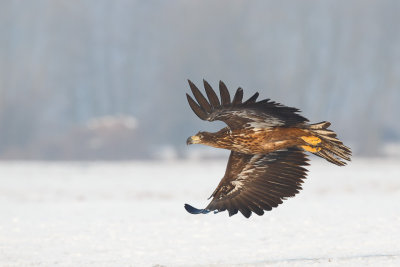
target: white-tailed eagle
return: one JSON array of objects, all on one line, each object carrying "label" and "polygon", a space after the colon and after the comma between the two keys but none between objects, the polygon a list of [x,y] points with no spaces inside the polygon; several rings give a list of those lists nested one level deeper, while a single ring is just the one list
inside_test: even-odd
[{"label": "white-tailed eagle", "polygon": [[187,139],[187,144],[201,144],[231,150],[225,174],[210,198],[213,198],[205,209],[197,209],[185,203],[185,209],[191,214],[204,214],[211,211],[218,212],[227,210],[231,217],[239,211],[248,218],[252,212],[261,215],[282,203],[286,198],[295,196],[302,189],[301,185],[306,177],[306,170],[304,166],[308,165],[305,151],[310,152],[340,166],[347,164],[343,160],[350,161],[351,150],[336,138],[336,133],[328,129],[330,123],[326,121],[314,124],[309,124],[306,118],[298,114],[299,110],[295,108],[282,105],[268,99],[257,101],[259,95],[257,92],[247,100],[243,102],[243,90],[238,88],[232,100],[228,90],[224,83],[220,81],[219,86],[220,98],[205,80],[204,85],[207,99],[189,79],[189,85],[196,101],[190,95],[186,94],[190,106],[194,113],[202,120],[213,121],[217,120],[225,122],[228,126],[215,133],[201,132]]}]

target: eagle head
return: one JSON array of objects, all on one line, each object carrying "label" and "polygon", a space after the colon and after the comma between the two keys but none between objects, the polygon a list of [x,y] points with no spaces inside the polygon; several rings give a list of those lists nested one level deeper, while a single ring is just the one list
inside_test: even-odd
[{"label": "eagle head", "polygon": [[186,142],[187,145],[194,144],[202,144],[207,143],[207,140],[211,138],[210,133],[206,132],[200,132],[195,135],[189,137]]}]

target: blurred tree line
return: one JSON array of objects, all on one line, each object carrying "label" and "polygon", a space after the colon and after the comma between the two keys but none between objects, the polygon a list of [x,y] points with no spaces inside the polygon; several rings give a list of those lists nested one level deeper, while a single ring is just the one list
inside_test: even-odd
[{"label": "blurred tree line", "polygon": [[[400,141],[400,126],[397,122],[400,111],[400,36],[398,26],[400,22],[400,2],[394,0],[314,1],[183,1],[144,1],[116,0],[55,1],[49,0],[25,1],[0,0],[0,150],[0,158],[43,159],[111,159],[152,158],[161,147],[172,146],[180,156],[186,153],[185,138],[201,129],[216,129],[223,124],[212,125],[201,121],[192,113],[186,102],[185,93],[189,91],[186,80],[190,79],[200,86],[203,78],[216,87],[219,80],[223,80],[232,91],[242,85],[246,97],[258,90],[262,97],[300,108],[305,116],[314,122],[325,120],[331,121],[339,136],[355,150],[356,154],[379,156],[385,143]],[[136,120],[135,128],[126,126],[126,120]],[[93,121],[107,122],[102,126],[92,128]]]}]

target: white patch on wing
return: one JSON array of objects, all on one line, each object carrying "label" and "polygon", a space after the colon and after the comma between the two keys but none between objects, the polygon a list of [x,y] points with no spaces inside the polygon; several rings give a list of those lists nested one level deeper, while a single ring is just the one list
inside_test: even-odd
[{"label": "white patch on wing", "polygon": [[231,184],[234,185],[235,188],[231,191],[233,192],[243,187],[243,182],[238,180],[234,180],[236,181],[232,181]]},{"label": "white patch on wing", "polygon": [[283,121],[277,118],[267,114],[261,113],[257,111],[248,109],[245,109],[241,110],[230,110],[226,112],[231,116],[236,116],[244,118],[247,118],[253,121],[249,123],[258,123],[264,127],[262,128],[265,128],[267,124],[269,127],[283,125],[284,123]]},{"label": "white patch on wing", "polygon": [[284,125],[284,122],[276,118],[272,117],[261,117],[257,116],[259,117],[250,117],[253,121],[246,124],[245,123],[245,128],[257,130],[258,129],[263,129],[277,126]]},{"label": "white patch on wing", "polygon": [[243,169],[238,176],[236,180],[237,181],[243,181],[251,177],[251,173],[260,168],[264,168],[267,167],[262,165],[263,161],[264,155],[256,154],[258,155],[254,155],[248,163]]},{"label": "white patch on wing", "polygon": [[[266,155],[258,154],[254,155],[242,170],[237,176],[235,180],[230,182],[230,183],[233,187],[233,189],[227,194],[229,195],[243,188],[246,182],[250,179],[254,178],[253,173],[255,172],[266,171],[264,170],[268,168],[268,163],[266,162],[272,162],[276,160],[276,158],[274,158],[275,153],[270,153],[271,157],[270,157]],[[282,149],[282,151],[286,151],[288,149]]]}]

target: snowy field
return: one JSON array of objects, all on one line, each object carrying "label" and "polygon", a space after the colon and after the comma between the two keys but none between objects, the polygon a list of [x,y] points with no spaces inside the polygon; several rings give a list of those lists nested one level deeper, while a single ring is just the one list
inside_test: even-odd
[{"label": "snowy field", "polygon": [[91,163],[0,162],[0,266],[306,266],[310,265],[335,266],[400,266],[400,160],[382,160],[356,159],[347,167],[338,167],[312,157],[309,175],[300,194],[262,217],[253,216],[246,220],[241,214],[230,217],[226,213],[202,215],[190,215],[183,209],[184,202],[203,208],[207,203],[206,199],[211,194],[225,170],[225,161],[194,161]]}]

